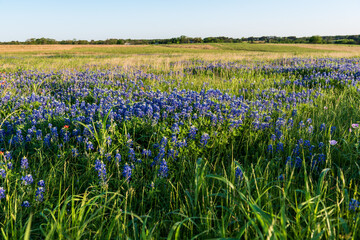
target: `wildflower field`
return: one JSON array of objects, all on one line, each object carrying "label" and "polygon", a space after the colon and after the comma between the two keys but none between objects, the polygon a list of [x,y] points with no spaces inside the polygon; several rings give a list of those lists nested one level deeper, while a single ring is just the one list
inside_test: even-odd
[{"label": "wildflower field", "polygon": [[[319,57],[307,56],[266,59],[257,58],[232,60],[206,60],[198,58],[182,60],[169,58],[166,67],[141,64],[132,66],[119,64],[103,65],[85,65],[75,68],[46,69],[11,67],[13,63],[42,62],[37,66],[45,66],[47,60],[22,55],[8,56],[3,55],[0,64],[0,239],[254,239],[358,239],[360,235],[360,196],[358,188],[360,179],[360,58]],[[76,56],[82,64],[85,57]]]}]

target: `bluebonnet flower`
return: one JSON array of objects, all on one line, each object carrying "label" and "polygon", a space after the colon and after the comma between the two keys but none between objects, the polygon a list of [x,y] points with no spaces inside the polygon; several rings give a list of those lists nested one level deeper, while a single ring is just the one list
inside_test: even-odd
[{"label": "bluebonnet flower", "polygon": [[302,160],[298,155],[295,159],[295,168],[301,168],[302,164]]},{"label": "bluebonnet flower", "polygon": [[101,184],[105,184],[106,180],[106,165],[101,161],[97,159],[95,162],[95,169],[98,173],[98,176],[100,180]]},{"label": "bluebonnet flower", "polygon": [[44,180],[39,180],[38,185],[38,186],[43,187],[45,187],[45,183]]},{"label": "bluebonnet flower", "polygon": [[160,167],[158,172],[158,176],[163,178],[167,178],[168,174],[168,170],[169,172],[168,168],[167,163],[165,160],[162,160],[160,164]]},{"label": "bluebonnet flower", "polygon": [[68,142],[70,139],[70,135],[67,130],[66,132],[65,130],[64,136],[63,134],[63,138],[64,142]]},{"label": "bluebonnet flower", "polygon": [[152,163],[151,166],[155,166],[154,165],[159,163],[159,161],[165,157],[166,150],[165,149],[165,148],[167,144],[167,138],[165,137],[164,136],[160,142],[161,143],[156,145],[158,146],[155,146],[159,148],[159,152]]},{"label": "bluebonnet flower", "polygon": [[323,162],[327,159],[326,158],[325,154],[319,154],[318,156],[318,160],[319,162]]},{"label": "bluebonnet flower", "polygon": [[200,141],[201,145],[206,146],[208,142],[208,141],[210,138],[209,134],[205,133],[203,133],[202,137],[201,135],[201,140]]},{"label": "bluebonnet flower", "polygon": [[45,191],[44,187],[38,187],[35,193],[35,200],[39,202],[42,202],[44,198],[43,194]]},{"label": "bluebonnet flower", "polygon": [[112,156],[111,153],[107,153],[106,152],[105,157],[109,162],[112,160]]},{"label": "bluebonnet flower", "polygon": [[26,186],[27,185],[28,185],[32,184],[34,180],[33,179],[32,175],[30,174],[27,175],[22,177],[21,176],[22,184]]},{"label": "bluebonnet flower", "polygon": [[42,132],[40,129],[36,131],[36,136],[37,140],[42,140]]},{"label": "bluebonnet flower", "polygon": [[308,128],[308,132],[311,133],[313,132],[313,126],[311,124]]},{"label": "bluebonnet flower", "polygon": [[10,162],[7,163],[7,167],[9,170],[13,169],[13,164]]},{"label": "bluebonnet flower", "polygon": [[130,148],[132,148],[133,144],[133,140],[131,139],[130,134],[127,134],[127,140],[128,138],[127,142],[127,146]]},{"label": "bluebonnet flower", "polygon": [[259,121],[255,121],[251,124],[253,125],[253,129],[256,131],[260,129],[260,125]]},{"label": "bluebonnet flower", "polygon": [[319,146],[318,146],[320,149],[326,145],[322,142],[319,142]]},{"label": "bluebonnet flower", "polygon": [[241,167],[236,167],[235,172],[235,179],[238,180],[242,180],[243,178],[243,173],[241,169],[239,168]]},{"label": "bluebonnet flower", "polygon": [[286,161],[286,164],[290,165],[290,167],[301,168],[302,164],[302,160],[298,155],[295,159],[294,161],[290,156],[289,156]]},{"label": "bluebonnet flower", "polygon": [[349,203],[349,210],[354,211],[358,208],[359,208],[360,204],[360,203],[359,201],[355,199],[351,199]]},{"label": "bluebonnet flower", "polygon": [[171,138],[171,142],[174,143],[178,142],[177,141],[177,136],[174,134],[172,134]]},{"label": "bluebonnet flower", "polygon": [[278,180],[283,181],[285,180],[285,174],[282,174],[278,176]]},{"label": "bluebonnet flower", "polygon": [[44,138],[44,145],[49,147],[51,145],[50,140],[51,142],[51,138],[50,134],[47,134]]},{"label": "bluebonnet flower", "polygon": [[78,136],[80,133],[80,129],[79,131],[76,127],[73,131],[72,135],[74,136]]},{"label": "bluebonnet flower", "polygon": [[133,148],[129,148],[128,155],[128,156],[131,161],[135,161],[135,152]]},{"label": "bluebonnet flower", "polygon": [[106,139],[106,142],[109,147],[110,145],[111,147],[112,141],[112,140],[110,136]]},{"label": "bluebonnet flower", "polygon": [[326,129],[326,127],[325,123],[322,123],[320,126],[320,131],[322,131]]},{"label": "bluebonnet flower", "polygon": [[3,142],[4,140],[5,135],[5,131],[2,129],[0,129],[0,142]]},{"label": "bluebonnet flower", "polygon": [[93,143],[91,141],[87,141],[86,144],[86,148],[89,152],[89,150],[93,150],[94,148]]},{"label": "bluebonnet flower", "polygon": [[0,201],[1,199],[6,197],[5,194],[6,192],[4,188],[2,187],[0,187]]},{"label": "bluebonnet flower", "polygon": [[265,116],[264,122],[265,121],[266,122],[270,122],[271,118],[270,116]]},{"label": "bluebonnet flower", "polygon": [[23,138],[22,132],[19,128],[19,131],[18,129],[16,133],[17,141],[17,142],[22,143],[24,141]]},{"label": "bluebonnet flower", "polygon": [[181,132],[180,131],[179,127],[177,123],[174,123],[172,126],[171,130],[175,133]]},{"label": "bluebonnet flower", "polygon": [[273,148],[272,144],[269,144],[267,148],[267,152],[272,153],[273,152]]},{"label": "bluebonnet flower", "polygon": [[290,118],[287,123],[288,127],[288,128],[292,128],[293,126],[293,120],[294,119]]},{"label": "bluebonnet flower", "polygon": [[336,128],[336,126],[332,126],[331,129],[331,134],[333,134],[335,132]]},{"label": "bluebonnet flower", "polygon": [[284,125],[285,125],[285,120],[282,118],[278,118],[275,124],[277,128],[279,128]]},{"label": "bluebonnet flower", "polygon": [[29,166],[28,159],[24,156],[21,161],[21,169],[24,170],[29,168]]},{"label": "bluebonnet flower", "polygon": [[77,135],[77,141],[78,143],[82,143],[83,141],[83,137],[79,135],[78,137]]},{"label": "bluebonnet flower", "polygon": [[271,140],[275,141],[276,139],[276,135],[274,134],[271,135]]},{"label": "bluebonnet flower", "polygon": [[10,161],[12,159],[12,155],[11,154],[9,151],[7,151],[4,156],[7,161]]},{"label": "bluebonnet flower", "polygon": [[151,151],[146,149],[143,149],[142,154],[143,155],[146,157],[152,156],[151,155]]},{"label": "bluebonnet flower", "polygon": [[283,135],[283,134],[279,129],[275,129],[275,134],[277,138],[277,139],[281,139]]},{"label": "bluebonnet flower", "polygon": [[284,144],[280,142],[279,142],[276,147],[276,151],[279,151],[277,152],[282,151],[284,150]]},{"label": "bluebonnet flower", "polygon": [[131,179],[132,172],[132,168],[126,163],[124,166],[122,174],[124,175],[122,176],[126,178],[125,179],[129,182]]},{"label": "bluebonnet flower", "polygon": [[22,201],[24,202],[20,205],[23,207],[26,207],[27,208],[31,206],[29,202],[30,201]]},{"label": "bluebonnet flower", "polygon": [[308,118],[307,121],[308,124],[311,124],[312,123],[312,119],[310,118]]},{"label": "bluebonnet flower", "polygon": [[57,127],[53,127],[52,129],[51,127],[51,133],[52,139],[57,140],[58,138],[58,132]]},{"label": "bluebonnet flower", "polygon": [[177,151],[173,149],[169,149],[168,152],[168,157],[170,157],[174,159],[176,159],[176,158],[178,155],[178,151]]},{"label": "bluebonnet flower", "polygon": [[77,157],[79,154],[78,150],[75,148],[73,148],[72,151],[72,155],[73,157]]},{"label": "bluebonnet flower", "polygon": [[83,131],[83,136],[87,137],[91,137],[92,135],[92,134],[88,128],[86,126]]},{"label": "bluebonnet flower", "polygon": [[121,162],[121,155],[117,152],[115,156],[115,160],[117,165]]},{"label": "bluebonnet flower", "polygon": [[4,169],[0,169],[0,175],[2,178],[6,178],[6,170]]},{"label": "bluebonnet flower", "polygon": [[9,145],[13,145],[18,143],[18,139],[16,135],[14,136],[10,139],[9,140]]},{"label": "bluebonnet flower", "polygon": [[31,135],[27,134],[25,140],[25,142],[28,142],[26,143],[31,142]]},{"label": "bluebonnet flower", "polygon": [[186,139],[181,140],[183,141],[178,141],[176,145],[178,148],[182,148],[187,146],[187,142]]},{"label": "bluebonnet flower", "polygon": [[160,159],[162,159],[165,155],[165,148],[164,146],[160,146],[158,155],[155,157],[153,163],[151,165],[152,167],[155,163],[156,165]]},{"label": "bluebonnet flower", "polygon": [[300,129],[301,128],[305,127],[305,125],[303,121],[300,121],[299,124]]},{"label": "bluebonnet flower", "polygon": [[314,145],[310,145],[308,146],[309,148],[310,153],[315,147]]},{"label": "bluebonnet flower", "polygon": [[163,137],[160,143],[160,146],[166,147],[167,143],[167,138],[165,137]]}]

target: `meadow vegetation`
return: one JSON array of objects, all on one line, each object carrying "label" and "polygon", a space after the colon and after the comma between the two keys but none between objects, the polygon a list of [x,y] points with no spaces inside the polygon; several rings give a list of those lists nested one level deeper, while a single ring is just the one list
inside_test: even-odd
[{"label": "meadow vegetation", "polygon": [[0,235],[2,239],[299,239],[357,239],[360,235],[360,197],[359,193],[360,161],[360,47],[328,45],[319,50],[316,45],[270,45],[242,44],[202,44],[170,46],[54,46],[48,48],[0,46]]}]

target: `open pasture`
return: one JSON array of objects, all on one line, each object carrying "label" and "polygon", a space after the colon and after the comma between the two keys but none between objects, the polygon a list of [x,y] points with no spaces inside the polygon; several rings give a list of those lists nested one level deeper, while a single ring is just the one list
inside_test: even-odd
[{"label": "open pasture", "polygon": [[360,46],[312,45],[226,44],[200,44],[173,46],[56,46],[52,48],[40,46],[0,46],[0,235],[2,239],[237,239],[357,239],[360,235],[359,194],[360,164]]},{"label": "open pasture", "polygon": [[345,57],[355,57],[360,56],[360,47],[356,45],[335,45],[297,44],[251,44],[247,43],[231,44],[191,44],[169,45],[107,45],[103,46],[99,45],[0,45],[0,71],[29,70],[48,70],[75,69],[98,68],[103,67],[107,68],[117,66],[129,66],[136,67],[144,65],[151,65],[151,68],[155,68],[168,71],[170,63],[192,60],[219,61],[247,61],[251,60],[264,61],[282,58],[303,57],[309,58],[328,57],[338,58]]}]

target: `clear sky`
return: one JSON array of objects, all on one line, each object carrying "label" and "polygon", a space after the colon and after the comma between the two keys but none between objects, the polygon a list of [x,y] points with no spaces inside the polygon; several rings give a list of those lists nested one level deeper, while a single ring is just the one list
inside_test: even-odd
[{"label": "clear sky", "polygon": [[225,36],[229,37],[270,36],[296,36],[329,35],[354,35],[360,34],[360,0],[216,0],[147,0],[117,0],[0,0],[0,41],[7,41],[16,40],[23,41],[30,38],[38,38],[45,37],[60,40],[74,39],[95,40],[114,38],[148,39],[177,37],[181,35],[192,37]]}]

